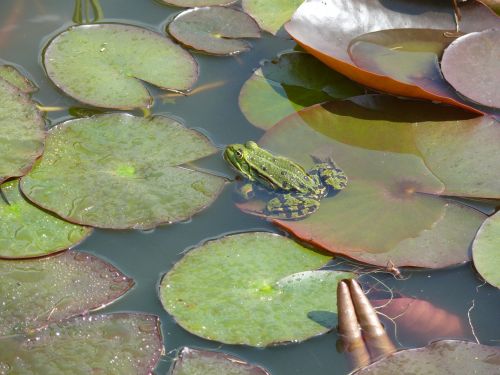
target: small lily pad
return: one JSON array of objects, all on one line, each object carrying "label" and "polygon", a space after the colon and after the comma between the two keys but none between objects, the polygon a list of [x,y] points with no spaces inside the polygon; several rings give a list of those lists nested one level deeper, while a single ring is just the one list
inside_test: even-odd
[{"label": "small lily pad", "polygon": [[68,251],[63,253],[49,257],[29,260],[18,260],[0,261],[0,272],[2,279],[0,286],[0,299],[3,303],[0,312],[0,336],[24,333],[43,326],[51,322],[55,322],[96,309],[101,308],[117,299],[132,287],[133,281],[120,272],[117,268],[90,254],[73,251]]},{"label": "small lily pad", "polygon": [[187,347],[184,347],[179,353],[170,371],[170,375],[269,375],[268,371],[259,366],[250,364],[241,359],[222,352],[199,350]]},{"label": "small lily pad", "polygon": [[163,277],[160,287],[160,298],[164,307],[182,327],[192,333],[205,338],[231,344],[245,344],[258,347],[289,342],[298,342],[326,332],[335,326],[335,321],[327,327],[311,318],[317,311],[327,311],[336,316],[336,306],[335,293],[337,282],[344,278],[352,278],[354,274],[329,271],[310,271],[326,264],[330,257],[307,249],[285,237],[263,232],[255,232],[229,236],[209,242],[189,252]]},{"label": "small lily pad", "polygon": [[194,7],[201,7],[219,5],[229,5],[239,0],[158,0],[161,2],[170,5],[189,8]]},{"label": "small lily pad", "polygon": [[458,375],[481,374],[493,374],[498,372],[498,366],[500,362],[500,348],[478,344],[473,342],[448,340],[444,340],[434,342],[423,348],[411,349],[403,350],[392,354],[379,360],[368,366],[354,372],[353,375],[360,375],[375,374],[379,375],[406,374],[419,374],[434,375],[451,374]]},{"label": "small lily pad", "polygon": [[26,200],[20,192],[18,180],[12,180],[0,185],[5,201],[0,198],[0,258],[25,258],[41,256],[66,249],[77,244],[92,233],[92,228],[72,224],[58,218],[38,208]]},{"label": "small lily pad", "polygon": [[242,5],[244,10],[254,18],[262,29],[276,35],[282,27],[292,16],[296,10],[305,0],[243,0]]},{"label": "small lily pad", "polygon": [[32,93],[38,90],[38,88],[32,81],[27,78],[17,70],[14,66],[8,65],[0,65],[0,79],[3,79],[15,87],[22,92],[26,94]]},{"label": "small lily pad", "polygon": [[22,179],[21,188],[30,200],[72,222],[98,227],[121,229],[127,228],[148,229],[163,223],[169,223],[187,219],[213,202],[226,182],[223,178],[183,167],[181,165],[214,153],[216,149],[207,138],[195,131],[187,129],[176,121],[166,117],[141,118],[123,114],[108,114],[69,121],[53,127],[49,132],[45,154],[30,174]]},{"label": "small lily pad", "polygon": [[450,44],[444,52],[441,64],[443,74],[445,78],[455,89],[466,97],[476,102],[486,106],[500,108],[500,78],[498,72],[498,64],[500,60],[500,29],[491,29],[480,32],[470,33],[457,39]]},{"label": "small lily pad", "polygon": [[250,43],[236,38],[260,38],[260,30],[256,22],[245,13],[234,9],[222,7],[203,7],[187,10],[181,13],[169,24],[168,31],[173,37],[183,44],[198,50],[213,54],[222,55],[231,55],[240,53],[250,49]]},{"label": "small lily pad", "polygon": [[63,32],[50,41],[44,52],[43,60],[48,76],[63,92],[80,101],[99,107],[122,109],[144,108],[152,106],[152,98],[141,81],[145,81],[163,89],[180,90],[189,90],[196,80],[198,75],[197,64],[190,54],[167,38],[146,29],[130,25],[101,23],[99,24],[74,26]]},{"label": "small lily pad", "polygon": [[136,374],[146,375],[151,373],[156,366],[163,351],[159,320],[157,316],[143,314],[121,313],[104,315],[93,315],[73,318],[69,320],[52,324],[31,333],[0,338],[0,368],[8,373],[25,374],[48,374],[55,375],[78,374],[102,374],[113,375]]},{"label": "small lily pad", "polygon": [[35,104],[31,99],[5,80],[0,77],[0,183],[8,178],[21,176],[25,174],[32,166],[37,157],[43,152],[45,133],[45,125],[41,115]]},{"label": "small lily pad", "polygon": [[277,122],[288,115],[311,105],[335,99],[340,99],[363,94],[365,89],[344,76],[334,71],[309,54],[300,52],[281,53],[276,59],[264,61],[261,66],[245,83],[240,91],[239,104],[244,115],[251,123],[260,128],[267,130]]},{"label": "small lily pad", "polygon": [[497,213],[485,221],[479,230],[472,246],[473,252],[473,259],[474,265],[482,277],[490,284],[500,289],[500,213]]}]

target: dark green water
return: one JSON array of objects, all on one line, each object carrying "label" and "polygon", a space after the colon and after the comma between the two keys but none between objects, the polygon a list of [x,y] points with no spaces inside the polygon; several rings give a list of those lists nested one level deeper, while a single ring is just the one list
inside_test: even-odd
[{"label": "dark green water", "polygon": [[[188,222],[161,227],[151,232],[98,230],[78,248],[99,255],[114,264],[136,281],[136,285],[127,295],[104,310],[104,312],[127,311],[141,311],[160,315],[167,354],[157,370],[158,374],[165,374],[178,347],[189,346],[228,351],[270,369],[273,374],[346,374],[350,369],[345,356],[336,350],[337,335],[332,333],[298,344],[262,349],[223,345],[198,338],[181,329],[161,307],[156,290],[160,275],[169,270],[186,250],[206,240],[228,233],[252,230],[279,231],[266,222],[240,212],[233,203],[229,185],[213,205]],[[212,57],[194,53],[200,67],[200,77],[196,86],[221,80],[227,81],[224,86],[189,97],[177,98],[175,103],[165,104],[158,99],[151,113],[172,115],[180,119],[188,127],[198,129],[209,136],[216,145],[222,147],[226,144],[260,138],[262,132],[248,123],[238,108],[238,95],[241,87],[262,59],[274,57],[277,53],[295,46],[291,40],[273,38],[264,33],[262,39],[254,41],[252,51],[236,57]],[[36,82],[40,89],[33,97],[44,105],[69,107],[77,103],[59,92],[45,76],[41,63],[41,52],[48,40],[71,24],[74,1],[48,0],[0,0],[0,59],[17,64]],[[498,290],[483,284],[476,276],[470,263],[463,266],[441,271],[404,271],[405,281],[396,280],[390,275],[379,273],[374,275],[395,290],[406,295],[424,299],[461,317],[464,322],[468,321],[467,311],[475,304],[469,315],[481,344],[500,345],[500,327],[499,323],[500,301]],[[179,9],[158,4],[152,0],[101,0],[106,20],[144,26],[162,33],[166,23]],[[199,163],[203,167],[228,176],[233,175],[218,154]],[[422,345],[417,338],[398,335],[401,344],[408,347]],[[48,113],[48,119],[54,124],[69,117],[66,111]],[[362,276],[361,280],[368,285],[376,283],[371,276]],[[11,16],[15,4],[19,10],[18,15]],[[160,94],[157,90],[151,88],[151,93]],[[473,339],[472,333],[467,333],[466,337]]]}]

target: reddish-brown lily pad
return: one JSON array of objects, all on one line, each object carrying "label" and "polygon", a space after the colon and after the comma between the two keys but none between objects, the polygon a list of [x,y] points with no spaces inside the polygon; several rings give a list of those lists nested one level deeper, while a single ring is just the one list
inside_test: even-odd
[{"label": "reddish-brown lily pad", "polygon": [[[453,9],[451,1],[439,2],[410,2],[403,0],[361,0],[354,2],[347,0],[311,0],[303,3],[295,13],[291,20],[285,27],[288,32],[302,47],[339,72],[369,87],[399,95],[423,98],[450,103],[471,110],[471,106],[438,92],[434,92],[426,86],[401,81],[390,75],[382,75],[378,72],[357,67],[348,54],[348,47],[351,40],[363,34],[386,29],[411,28],[428,28],[455,31],[456,27]],[[500,25],[500,20],[488,7],[476,0],[472,0],[461,4],[462,21],[460,23],[460,31],[467,32],[480,31]]]},{"label": "reddish-brown lily pad", "polygon": [[480,32],[468,34],[459,38],[449,45],[446,49],[443,56],[441,64],[443,74],[446,79],[455,89],[466,97],[478,103],[486,106],[500,108],[500,76],[499,72],[500,50],[500,29],[493,29]]},{"label": "reddish-brown lily pad", "polygon": [[54,375],[77,374],[97,374],[122,375],[126,374],[149,375],[156,366],[163,352],[159,318],[153,315],[126,313],[115,313],[116,314],[82,316],[51,324],[33,332],[0,338],[0,369],[6,373],[27,374],[49,374]]},{"label": "reddish-brown lily pad", "polygon": [[110,264],[90,254],[73,251],[68,251],[54,256],[36,259],[0,261],[0,274],[2,278],[0,285],[0,298],[2,305],[0,312],[0,336],[23,333],[69,317],[104,307],[118,298],[132,287],[133,281]]}]

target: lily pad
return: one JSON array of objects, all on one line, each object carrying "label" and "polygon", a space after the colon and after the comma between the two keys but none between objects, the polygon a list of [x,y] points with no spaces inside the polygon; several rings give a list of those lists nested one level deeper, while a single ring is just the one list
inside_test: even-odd
[{"label": "lily pad", "polygon": [[256,22],[249,16],[245,13],[234,9],[222,7],[203,7],[187,10],[181,13],[169,24],[168,31],[173,37],[183,44],[198,50],[213,54],[222,55],[231,55],[250,50],[250,43],[236,38],[260,38],[260,29]]},{"label": "lily pad", "polygon": [[[425,121],[425,117],[432,118],[435,111],[440,111],[441,107],[434,104],[434,111],[426,112],[432,105],[376,96],[367,96],[347,100],[312,106],[286,118],[268,131],[259,143],[266,149],[292,159],[308,169],[314,165],[313,158],[325,160],[331,157],[344,171],[349,178],[349,184],[346,189],[331,197],[324,198],[318,211],[305,219],[294,221],[273,219],[274,223],[306,241],[334,253],[339,253],[364,262],[384,267],[391,263],[397,266],[412,266],[438,268],[470,261],[469,246],[486,215],[452,200],[435,196],[445,193],[445,186],[428,168],[415,144],[415,127],[424,127],[431,133],[441,122]],[[238,205],[245,211],[259,213],[264,206],[263,201]],[[487,163],[490,154],[483,154],[478,150],[477,160],[482,159]],[[489,168],[476,171],[482,178],[489,175]],[[412,118],[419,117],[422,122],[403,122]],[[407,113],[397,122],[398,112]],[[456,125],[468,120],[449,122]],[[439,119],[444,113],[436,112]],[[443,154],[449,155],[443,147]],[[453,155],[454,148],[448,151]]]},{"label": "lily pad", "polygon": [[[317,57],[329,66],[350,78],[367,86],[398,95],[422,98],[444,102],[478,112],[468,104],[437,92],[433,92],[426,87],[422,87],[418,84],[401,81],[390,75],[382,75],[378,72],[357,67],[348,54],[348,46],[353,39],[363,34],[387,29],[411,28],[448,30],[453,33],[456,28],[454,13],[451,1],[438,2],[426,1],[409,2],[405,0],[359,0],[354,3],[349,0],[310,0],[303,3],[294,14],[291,20],[285,27],[288,32],[304,49]],[[466,33],[500,26],[500,19],[487,7],[477,0],[470,0],[460,6],[462,17],[459,30]],[[405,65],[414,63],[405,59]]]},{"label": "lily pad", "polygon": [[0,261],[0,272],[2,279],[0,286],[0,298],[3,304],[0,313],[0,336],[18,334],[34,330],[51,322],[55,322],[96,309],[104,307],[118,298],[132,287],[133,281],[120,272],[117,268],[90,254],[72,251],[68,251],[54,256],[29,260],[18,260]]},{"label": "lily pad", "polygon": [[298,52],[292,52],[282,54],[272,61],[267,60],[262,63],[260,68],[247,80],[240,91],[239,104],[244,115],[251,123],[260,128],[267,130],[277,122],[288,115],[311,105],[335,99],[340,99],[363,94],[365,89],[334,71],[309,54]]},{"label": "lily pad", "polygon": [[399,351],[379,360],[372,364],[353,373],[357,375],[373,374],[384,375],[403,373],[437,375],[446,374],[463,375],[467,375],[475,373],[480,374],[493,374],[498,371],[498,366],[500,359],[500,348],[478,344],[473,342],[448,340],[443,340],[434,342],[425,347],[421,348]]},{"label": "lily pad", "polygon": [[8,65],[0,65],[0,79],[3,79],[15,87],[20,91],[26,94],[32,93],[38,90],[37,86],[31,81],[18,71],[14,66]]},{"label": "lily pad", "polygon": [[62,220],[42,210],[28,202],[20,193],[18,180],[12,180],[0,185],[5,201],[0,198],[0,258],[25,258],[41,256],[66,249],[77,244],[91,234],[92,228],[75,225]]},{"label": "lily pad", "polygon": [[304,0],[243,0],[242,3],[243,9],[254,18],[262,29],[276,35],[282,27],[292,16],[298,7],[302,4]]},{"label": "lily pad", "polygon": [[220,5],[229,5],[239,0],[158,0],[161,2],[170,5],[189,8],[194,7],[200,7]]},{"label": "lily pad", "polygon": [[172,90],[188,90],[196,81],[198,74],[197,64],[190,54],[167,38],[146,29],[129,25],[99,23],[101,24],[74,26],[63,32],[50,41],[44,52],[43,60],[46,71],[51,80],[64,92],[79,101],[99,107],[122,109],[144,108],[152,106],[152,98],[141,81],[145,81],[163,89]]},{"label": "lily pad", "polygon": [[446,79],[455,89],[466,97],[476,102],[486,106],[500,108],[500,80],[498,72],[498,61],[500,61],[500,46],[498,42],[500,38],[500,29],[493,29],[480,32],[468,34],[459,38],[449,45],[446,49],[443,56],[441,64],[443,74]]},{"label": "lily pad", "polygon": [[200,350],[184,347],[179,353],[170,371],[170,375],[269,375],[269,372],[259,366],[250,364],[241,359],[222,352]]},{"label": "lily pad", "polygon": [[108,114],[68,121],[52,128],[48,133],[46,150],[42,159],[30,173],[22,179],[21,188],[29,199],[69,221],[91,226],[120,229],[127,228],[149,229],[161,224],[185,220],[212,203],[223,187],[225,179],[187,168],[181,165],[209,155],[217,150],[201,133],[185,128],[175,120],[165,117],[142,118],[123,114]]},{"label": "lily pad", "polygon": [[36,158],[40,156],[43,151],[45,134],[45,125],[41,115],[35,104],[31,99],[5,80],[0,77],[0,183],[8,178],[22,176],[30,170]]},{"label": "lily pad", "polygon": [[497,213],[485,221],[479,230],[472,246],[473,252],[473,257],[474,265],[482,277],[490,284],[500,289],[500,213]]},{"label": "lily pad", "polygon": [[125,313],[116,313],[105,315],[95,315],[73,318],[69,320],[49,325],[32,333],[0,338],[0,367],[7,372],[20,373],[62,375],[67,374],[107,374],[112,375],[135,374],[150,375],[158,362],[163,350],[159,318],[153,315]]},{"label": "lily pad", "polygon": [[245,344],[259,347],[289,342],[298,342],[326,332],[336,326],[336,320],[326,327],[312,319],[315,312],[330,312],[336,317],[336,306],[335,293],[337,282],[344,278],[352,278],[354,274],[329,271],[309,271],[324,265],[331,258],[307,249],[285,237],[263,232],[255,232],[229,236],[209,242],[191,251],[164,276],[160,285],[160,298],[164,307],[182,327],[192,333],[205,338],[231,344]]}]

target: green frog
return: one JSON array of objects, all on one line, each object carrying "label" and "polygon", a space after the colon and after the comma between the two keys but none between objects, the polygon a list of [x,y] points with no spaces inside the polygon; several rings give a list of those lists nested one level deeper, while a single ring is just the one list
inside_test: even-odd
[{"label": "green frog", "polygon": [[244,144],[233,144],[226,147],[224,154],[224,159],[240,174],[250,182],[240,188],[240,195],[245,199],[251,199],[257,189],[265,189],[271,192],[274,197],[267,202],[264,214],[284,219],[299,219],[307,216],[316,211],[319,207],[321,199],[327,196],[329,192],[341,190],[347,186],[347,178],[343,171],[331,160],[316,164],[313,168],[306,172],[303,167],[289,159],[281,156],[275,155],[260,147],[254,141],[249,141]]}]

